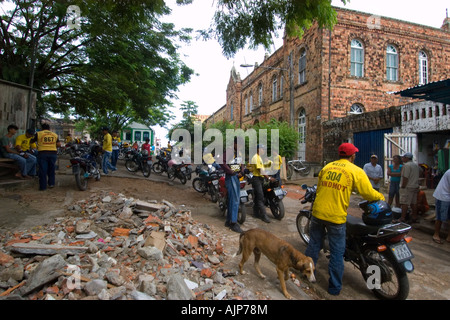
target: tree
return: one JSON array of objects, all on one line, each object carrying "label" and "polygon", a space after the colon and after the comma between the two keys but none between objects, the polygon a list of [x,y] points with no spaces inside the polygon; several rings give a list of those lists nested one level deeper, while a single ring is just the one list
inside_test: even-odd
[{"label": "tree", "polygon": [[[246,47],[255,48],[262,45],[268,50],[273,43],[272,36],[278,36],[278,32],[284,32],[291,37],[301,37],[306,29],[312,26],[313,22],[316,20],[319,26],[331,29],[337,21],[337,15],[329,0],[217,0],[217,7],[212,24],[210,29],[201,31],[201,35],[206,39],[213,38],[217,39],[222,47],[223,53],[226,57],[232,57],[238,51]],[[185,1],[179,0],[178,3],[183,4],[192,2],[191,0]],[[340,0],[345,4],[348,0]]]},{"label": "tree", "polygon": [[[38,88],[38,114],[42,115],[49,111],[60,113],[70,112],[89,119],[98,115],[105,117],[111,112],[156,124],[165,124],[171,117],[167,109],[179,86],[189,81],[193,71],[180,60],[174,40],[189,41],[190,29],[175,31],[174,24],[162,23],[159,18],[171,11],[162,0],[146,0],[134,2],[124,0],[110,1],[103,0],[99,1],[80,0],[66,1],[15,0],[13,9],[0,18],[0,78]],[[70,4],[80,9],[79,16],[68,15],[67,10]],[[71,21],[77,21],[76,27],[72,27]]]}]

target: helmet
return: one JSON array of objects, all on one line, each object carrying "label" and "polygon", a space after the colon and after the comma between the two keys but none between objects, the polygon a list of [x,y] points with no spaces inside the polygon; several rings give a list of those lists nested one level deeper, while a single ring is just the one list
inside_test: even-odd
[{"label": "helmet", "polygon": [[369,203],[364,207],[364,211],[362,219],[365,224],[374,226],[387,224],[392,222],[393,216],[390,206],[384,201],[380,200],[373,202]]},{"label": "helmet", "polygon": [[148,156],[149,154],[148,150],[144,149],[143,151],[142,149],[142,155],[144,156]]},{"label": "helmet", "polygon": [[128,148],[129,147],[129,143],[128,142],[124,142],[123,145],[124,148]]}]

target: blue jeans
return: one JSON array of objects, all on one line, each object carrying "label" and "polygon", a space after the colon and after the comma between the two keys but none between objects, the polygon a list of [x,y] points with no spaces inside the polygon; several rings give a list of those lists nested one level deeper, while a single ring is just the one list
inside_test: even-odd
[{"label": "blue jeans", "polygon": [[49,186],[55,186],[55,175],[57,155],[56,153],[39,152],[37,160],[39,167],[39,190],[47,190],[47,181]]},{"label": "blue jeans", "polygon": [[110,161],[111,159],[112,152],[104,151],[104,154],[102,160],[102,165],[103,171],[106,175],[108,173],[108,169],[110,169],[113,171],[117,170],[116,169],[115,166],[112,165]]},{"label": "blue jeans", "polygon": [[346,238],[346,224],[336,224],[313,217],[312,216],[310,224],[310,241],[305,253],[305,255],[311,257],[316,265],[317,265],[318,256],[321,249],[326,230],[330,248],[330,259],[328,269],[330,278],[329,279],[328,292],[333,295],[339,294],[342,288],[342,281],[344,270],[344,261],[343,257],[345,252]]},{"label": "blue jeans", "polygon": [[239,206],[240,202],[240,184],[239,179],[236,175],[232,176],[227,174],[225,180],[225,185],[227,190],[228,204],[227,218],[226,220],[232,223],[236,223],[237,222]]},{"label": "blue jeans", "polygon": [[119,153],[119,149],[113,149],[111,157],[111,163],[113,167],[117,167],[116,166],[118,159]]},{"label": "blue jeans", "polygon": [[4,157],[9,158],[15,160],[19,166],[21,172],[23,176],[29,175],[31,176],[35,176],[36,174],[36,165],[37,161],[35,156],[28,154],[28,158],[23,157],[18,154],[11,153],[7,153]]}]

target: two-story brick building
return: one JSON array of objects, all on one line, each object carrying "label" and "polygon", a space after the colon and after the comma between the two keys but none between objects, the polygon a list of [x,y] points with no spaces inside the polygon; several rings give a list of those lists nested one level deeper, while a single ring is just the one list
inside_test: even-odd
[{"label": "two-story brick building", "polygon": [[381,110],[410,103],[411,99],[389,93],[419,85],[448,78],[450,71],[450,42],[449,19],[444,20],[444,26],[440,29],[336,7],[338,21],[332,31],[319,28],[316,24],[307,30],[301,39],[284,37],[283,46],[271,55],[266,55],[263,62],[252,71],[246,78],[242,79],[233,66],[226,92],[228,102],[206,121],[228,120],[243,128],[256,122],[274,119],[290,122],[299,132],[298,157],[313,162],[322,162],[323,154],[324,122],[354,114],[358,114]]}]

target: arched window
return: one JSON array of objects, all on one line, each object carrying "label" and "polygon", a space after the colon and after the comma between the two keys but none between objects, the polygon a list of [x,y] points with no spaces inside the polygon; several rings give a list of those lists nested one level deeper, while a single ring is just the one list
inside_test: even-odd
[{"label": "arched window", "polygon": [[419,84],[422,85],[428,83],[428,59],[427,55],[424,51],[420,51],[419,54]]},{"label": "arched window", "polygon": [[230,108],[230,119],[231,121],[234,120],[234,114],[233,116],[234,111],[234,107],[233,103],[231,103]]},{"label": "arched window", "polygon": [[398,60],[399,62],[397,49],[396,47],[392,45],[388,45],[387,47],[386,56],[386,72],[387,80],[392,81],[398,81]]},{"label": "arched window", "polygon": [[364,111],[363,105],[355,103],[357,104],[353,104],[350,109],[349,114],[362,114]]},{"label": "arched window", "polygon": [[280,76],[280,98],[284,97],[283,96],[283,95],[284,87],[283,89],[284,83],[284,78],[282,74]]},{"label": "arched window", "polygon": [[244,98],[245,116],[246,115],[248,114],[248,98],[246,94]]},{"label": "arched window", "polygon": [[261,82],[258,87],[258,106],[261,106],[263,101],[263,85]]},{"label": "arched window", "polygon": [[277,100],[278,99],[277,92],[277,76],[273,76],[272,81],[272,100],[273,102]]},{"label": "arched window", "polygon": [[249,112],[252,112],[253,108],[253,95],[254,94],[250,93],[249,102]]},{"label": "arched window", "polygon": [[363,77],[364,75],[364,48],[362,42],[358,40],[355,39],[351,41],[351,76],[359,77]]},{"label": "arched window", "polygon": [[306,51],[307,50],[303,49],[300,51],[299,66],[299,73],[298,80],[299,84],[302,84],[306,82]]}]

